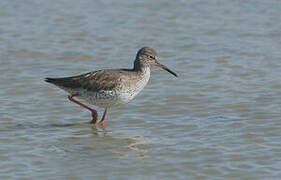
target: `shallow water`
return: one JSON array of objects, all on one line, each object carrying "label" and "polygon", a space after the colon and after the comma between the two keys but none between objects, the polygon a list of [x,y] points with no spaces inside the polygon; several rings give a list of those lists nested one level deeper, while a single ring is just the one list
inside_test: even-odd
[{"label": "shallow water", "polygon": [[[281,91],[281,39],[281,1],[276,0],[236,1],[155,1],[76,1],[72,0],[50,1],[37,0],[19,1],[4,1],[0,2],[1,9],[0,16],[0,54],[0,102],[0,179],[141,179],[279,179],[281,175],[281,119]],[[90,113],[67,100],[65,92],[43,81],[45,77],[69,76],[104,68],[131,68],[137,50],[143,46],[151,46],[159,53],[160,61],[179,74],[179,79],[157,68],[153,68],[150,82],[142,92],[130,103],[121,107],[109,110],[105,129],[87,123],[90,119]],[[101,117],[103,109],[98,109]]]}]

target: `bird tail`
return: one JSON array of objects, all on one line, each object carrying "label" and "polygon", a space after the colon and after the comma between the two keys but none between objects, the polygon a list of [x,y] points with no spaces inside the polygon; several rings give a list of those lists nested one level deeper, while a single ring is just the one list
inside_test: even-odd
[{"label": "bird tail", "polygon": [[52,83],[54,84],[57,80],[58,82],[58,79],[56,78],[47,78],[49,77],[45,78],[45,82]]},{"label": "bird tail", "polygon": [[65,78],[45,78],[45,81],[49,83],[53,84],[65,90],[72,89],[76,89],[80,87],[80,85],[78,81],[77,81],[71,77],[67,77]]},{"label": "bird tail", "polygon": [[47,78],[49,77],[45,78],[45,82],[51,83],[55,85],[64,86],[66,86],[70,81],[70,79],[68,78]]}]

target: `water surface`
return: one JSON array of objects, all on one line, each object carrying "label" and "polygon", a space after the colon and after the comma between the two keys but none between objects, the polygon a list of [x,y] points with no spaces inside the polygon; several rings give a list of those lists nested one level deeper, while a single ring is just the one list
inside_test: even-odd
[{"label": "water surface", "polygon": [[[280,143],[281,89],[281,50],[281,2],[277,0],[235,1],[137,1],[76,1],[72,0],[50,1],[36,0],[19,1],[4,1],[0,1],[0,34],[0,90],[0,179],[157,179],[279,179],[281,175],[281,147]],[[128,68],[132,67],[136,52],[142,46],[151,46],[159,53],[160,61],[179,74],[178,78],[158,68],[153,67],[150,81],[145,89],[130,103],[121,107],[109,110],[105,129],[87,123],[90,119],[90,113],[67,100],[65,92],[43,81],[45,77],[71,76],[103,68]],[[98,109],[101,118],[103,110]]]}]

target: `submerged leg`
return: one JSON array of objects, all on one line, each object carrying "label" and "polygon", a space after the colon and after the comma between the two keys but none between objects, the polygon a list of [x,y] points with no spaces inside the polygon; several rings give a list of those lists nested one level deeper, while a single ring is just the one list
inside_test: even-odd
[{"label": "submerged leg", "polygon": [[104,125],[105,117],[107,112],[107,108],[105,108],[105,110],[101,120],[99,123],[100,125]]},{"label": "submerged leg", "polygon": [[98,116],[97,111],[89,107],[74,99],[73,98],[73,97],[78,96],[80,95],[77,94],[70,94],[69,96],[68,94],[68,99],[73,102],[79,105],[84,108],[85,108],[92,112],[92,116],[93,118],[91,122],[89,122],[95,124],[97,120]]}]

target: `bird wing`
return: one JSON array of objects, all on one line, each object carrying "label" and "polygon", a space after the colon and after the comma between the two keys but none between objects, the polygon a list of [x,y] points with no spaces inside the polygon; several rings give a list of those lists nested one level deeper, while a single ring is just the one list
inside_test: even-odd
[{"label": "bird wing", "polygon": [[122,75],[126,73],[126,71],[114,70],[99,70],[97,71],[91,72],[76,76],[60,78],[46,78],[45,81],[56,85],[63,88],[78,89],[82,88],[93,92],[98,92],[101,90],[110,90],[114,89],[118,85],[118,81],[121,81],[125,76]]}]

